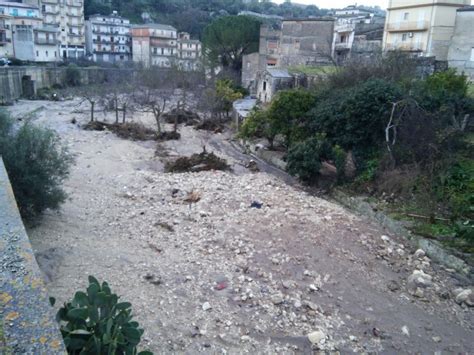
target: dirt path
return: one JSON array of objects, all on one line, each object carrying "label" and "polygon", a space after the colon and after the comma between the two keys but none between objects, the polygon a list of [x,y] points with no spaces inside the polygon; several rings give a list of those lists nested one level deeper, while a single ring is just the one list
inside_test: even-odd
[{"label": "dirt path", "polygon": [[[400,239],[337,205],[307,194],[266,173],[251,174],[241,165],[243,157],[224,148],[226,136],[211,136],[188,127],[182,130],[183,140],[164,144],[172,155],[199,152],[204,142],[226,156],[234,166],[235,173],[211,172],[188,174],[164,174],[153,142],[139,143],[120,139],[109,133],[84,131],[70,122],[74,116],[80,124],[87,121],[86,115],[73,112],[75,103],[21,102],[11,108],[14,114],[23,114],[44,105],[36,114],[36,123],[55,128],[76,155],[76,164],[66,185],[70,198],[59,212],[47,214],[41,224],[28,230],[39,262],[48,279],[50,292],[60,303],[70,298],[75,291],[85,287],[88,274],[108,281],[115,292],[132,303],[138,321],[146,329],[143,346],[158,353],[311,353],[312,349],[387,353],[472,352],[473,309],[453,301],[452,291],[459,286],[466,287],[455,275],[408,249]],[[415,269],[421,269],[433,278],[413,295],[407,290],[407,279]],[[202,198],[196,203],[185,202],[187,195],[194,190]],[[262,203],[262,208],[249,208],[253,201]],[[307,336],[310,332],[317,344],[311,344]]]}]

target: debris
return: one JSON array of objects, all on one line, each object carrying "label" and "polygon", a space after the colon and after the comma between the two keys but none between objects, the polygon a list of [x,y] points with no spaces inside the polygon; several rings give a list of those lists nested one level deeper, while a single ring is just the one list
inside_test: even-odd
[{"label": "debris", "polygon": [[415,258],[419,259],[423,258],[426,254],[424,250],[420,249],[418,249],[414,254]]},{"label": "debris", "polygon": [[219,291],[224,289],[227,288],[227,283],[225,282],[222,282],[218,283],[215,287],[215,289]]},{"label": "debris", "polygon": [[157,286],[161,284],[162,282],[161,277],[153,275],[148,273],[144,277],[145,280],[150,282],[152,284]]},{"label": "debris", "polygon": [[192,203],[196,203],[201,200],[201,194],[198,192],[194,190],[190,192],[184,200],[186,202]]},{"label": "debris", "polygon": [[455,295],[455,299],[456,303],[460,304],[464,303],[469,306],[474,306],[474,295],[472,290],[470,289],[458,289],[454,291]]},{"label": "debris", "polygon": [[108,130],[112,132],[118,136],[122,138],[129,139],[137,141],[152,140],[156,140],[157,136],[156,131],[148,128],[141,124],[132,122],[128,123],[109,123],[97,121],[92,121],[84,125],[82,129],[88,130],[103,131]]},{"label": "debris", "polygon": [[205,120],[195,126],[197,130],[204,130],[211,131],[215,133],[222,133],[224,129],[224,126],[220,123],[217,122],[213,120]]},{"label": "debris", "polygon": [[165,165],[165,171],[168,172],[178,173],[189,172],[196,172],[214,170],[230,170],[230,167],[224,159],[220,158],[213,153],[203,152],[199,154],[194,154],[190,157],[181,157],[176,160],[172,162],[167,162]]},{"label": "debris", "polygon": [[410,333],[409,329],[405,324],[402,328],[402,333],[408,337],[410,337]]},{"label": "debris", "polygon": [[205,302],[204,304],[203,302],[202,308],[204,311],[208,311],[208,310],[212,309],[212,307],[209,302]]},{"label": "debris", "polygon": [[256,161],[252,160],[251,160],[244,166],[252,172],[259,172],[260,170]]},{"label": "debris", "polygon": [[261,209],[263,205],[263,204],[256,201],[253,201],[250,206],[250,208],[252,208]]},{"label": "debris", "polygon": [[183,123],[187,125],[192,125],[196,124],[201,120],[199,115],[197,113],[187,110],[175,108],[164,114],[163,113],[162,117],[166,123],[173,124],[177,123],[178,125]]}]

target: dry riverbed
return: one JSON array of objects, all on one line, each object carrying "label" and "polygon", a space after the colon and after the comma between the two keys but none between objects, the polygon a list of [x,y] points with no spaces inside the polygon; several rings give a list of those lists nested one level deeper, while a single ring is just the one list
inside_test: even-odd
[{"label": "dry riverbed", "polygon": [[[108,281],[114,291],[132,303],[137,319],[145,330],[143,347],[159,353],[310,353],[315,349],[383,353],[473,352],[473,319],[472,296],[461,298],[458,288],[469,289],[466,281],[432,262],[420,251],[411,250],[404,240],[334,204],[308,194],[267,173],[252,173],[244,168],[245,158],[232,151],[223,134],[217,135],[196,131],[191,127],[181,128],[182,140],[164,143],[159,155],[187,155],[200,152],[203,145],[229,160],[235,171],[174,174],[163,173],[162,158],[155,156],[156,143],[127,141],[107,132],[84,131],[78,126],[87,122],[87,106],[77,107],[79,100],[63,102],[21,101],[9,109],[16,117],[35,110],[34,123],[54,128],[77,157],[66,187],[70,197],[59,212],[48,213],[38,226],[31,227],[28,231],[51,294],[61,303],[71,298],[74,292],[85,288],[88,275]],[[141,121],[151,124],[151,119],[142,116]]]}]

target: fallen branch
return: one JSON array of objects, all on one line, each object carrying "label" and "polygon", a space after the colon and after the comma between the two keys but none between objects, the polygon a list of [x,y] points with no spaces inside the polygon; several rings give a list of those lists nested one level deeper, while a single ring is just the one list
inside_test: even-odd
[{"label": "fallen branch", "polygon": [[409,217],[423,219],[430,220],[432,219],[442,221],[450,221],[449,219],[438,217],[432,217],[434,218],[427,216],[422,215],[407,213],[404,214]]}]

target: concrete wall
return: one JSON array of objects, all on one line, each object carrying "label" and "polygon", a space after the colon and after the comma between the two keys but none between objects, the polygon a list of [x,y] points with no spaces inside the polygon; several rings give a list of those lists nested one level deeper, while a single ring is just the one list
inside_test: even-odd
[{"label": "concrete wall", "polygon": [[474,7],[464,10],[458,10],[456,18],[456,23],[454,32],[448,54],[448,62],[449,66],[456,69],[460,73],[462,72],[469,77],[470,81],[474,81]]},{"label": "concrete wall", "polygon": [[0,297],[0,325],[3,340],[0,337],[0,354],[66,354],[58,324],[55,319],[53,309],[50,305],[47,291],[30,243],[18,211],[12,190],[1,157],[0,158],[0,251],[0,282],[1,286]]},{"label": "concrete wall", "polygon": [[[14,67],[0,68],[0,104],[8,104],[26,95],[25,89],[22,84],[23,80],[31,79],[33,83],[34,92],[41,88],[50,87],[56,84],[64,85],[66,76],[66,67],[51,68],[45,67],[26,67]],[[132,69],[95,68],[94,68],[78,68],[80,75],[80,82],[85,85],[104,82],[108,75],[118,72],[123,76],[129,75],[132,76],[134,72]]]}]

